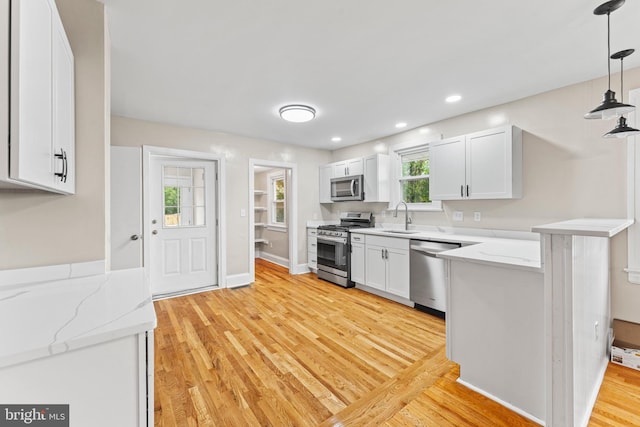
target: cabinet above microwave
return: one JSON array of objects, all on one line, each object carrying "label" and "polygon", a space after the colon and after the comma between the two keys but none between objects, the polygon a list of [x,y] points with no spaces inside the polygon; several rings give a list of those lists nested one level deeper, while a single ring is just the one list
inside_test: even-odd
[{"label": "cabinet above microwave", "polygon": [[[320,166],[319,169],[319,203],[331,203],[338,201],[354,200],[368,202],[389,202],[389,156],[385,154],[375,154],[369,156],[336,162]],[[362,198],[355,198],[336,200],[332,198],[332,181],[335,179],[344,179],[359,175],[363,176],[359,192],[354,190],[354,197],[359,193],[362,193]],[[351,188],[349,187],[349,194],[351,194]],[[351,174],[346,174],[347,170]]]}]

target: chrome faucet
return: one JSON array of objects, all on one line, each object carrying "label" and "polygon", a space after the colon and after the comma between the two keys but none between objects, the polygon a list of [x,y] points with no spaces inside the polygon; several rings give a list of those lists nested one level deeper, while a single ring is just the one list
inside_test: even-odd
[{"label": "chrome faucet", "polygon": [[405,230],[408,230],[408,226],[411,222],[411,219],[408,214],[408,207],[405,201],[401,201],[395,206],[395,211],[393,215],[394,219],[398,214],[398,208],[401,204],[404,205],[405,209]]}]

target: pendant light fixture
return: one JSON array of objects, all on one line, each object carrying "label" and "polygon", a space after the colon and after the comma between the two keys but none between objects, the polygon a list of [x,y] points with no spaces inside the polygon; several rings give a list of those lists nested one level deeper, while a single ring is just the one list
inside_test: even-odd
[{"label": "pendant light fixture", "polygon": [[[640,130],[630,127],[626,123],[626,119],[622,114],[619,118],[617,125],[614,129],[603,135],[606,138],[623,138],[640,133]],[[620,59],[621,63],[621,69],[620,73],[621,81],[620,90],[622,103],[624,100],[623,71],[623,62],[624,58],[634,53],[634,49],[626,49],[613,54],[610,58],[615,60]]]},{"label": "pendant light fixture", "polygon": [[607,15],[607,51],[608,73],[608,90],[605,92],[602,103],[584,116],[587,119],[607,119],[627,113],[634,110],[634,106],[618,102],[615,98],[615,92],[611,91],[610,48],[610,13],[618,9],[624,4],[625,0],[610,0],[597,7],[593,12],[596,15]]}]

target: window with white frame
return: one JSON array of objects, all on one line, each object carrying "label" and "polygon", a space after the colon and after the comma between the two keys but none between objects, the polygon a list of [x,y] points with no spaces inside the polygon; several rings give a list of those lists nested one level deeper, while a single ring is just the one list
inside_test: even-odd
[{"label": "window with white frame", "polygon": [[285,175],[282,171],[277,173],[269,175],[269,199],[270,203],[269,208],[269,226],[280,227],[286,227],[286,182]]},{"label": "window with white frame", "polygon": [[399,202],[404,201],[407,203],[409,210],[442,210],[441,201],[431,201],[429,194],[429,171],[430,167],[429,154],[429,142],[417,141],[397,145],[390,148],[391,168],[391,197],[390,208],[394,208]]}]

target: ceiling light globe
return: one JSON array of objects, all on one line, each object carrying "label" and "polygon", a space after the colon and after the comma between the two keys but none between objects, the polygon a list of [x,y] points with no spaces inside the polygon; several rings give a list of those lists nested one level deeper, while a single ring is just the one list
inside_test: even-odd
[{"label": "ceiling light globe", "polygon": [[315,117],[316,111],[315,109],[309,106],[303,105],[287,105],[280,108],[279,113],[281,118],[287,121],[295,123],[302,123],[307,122],[311,120]]}]

